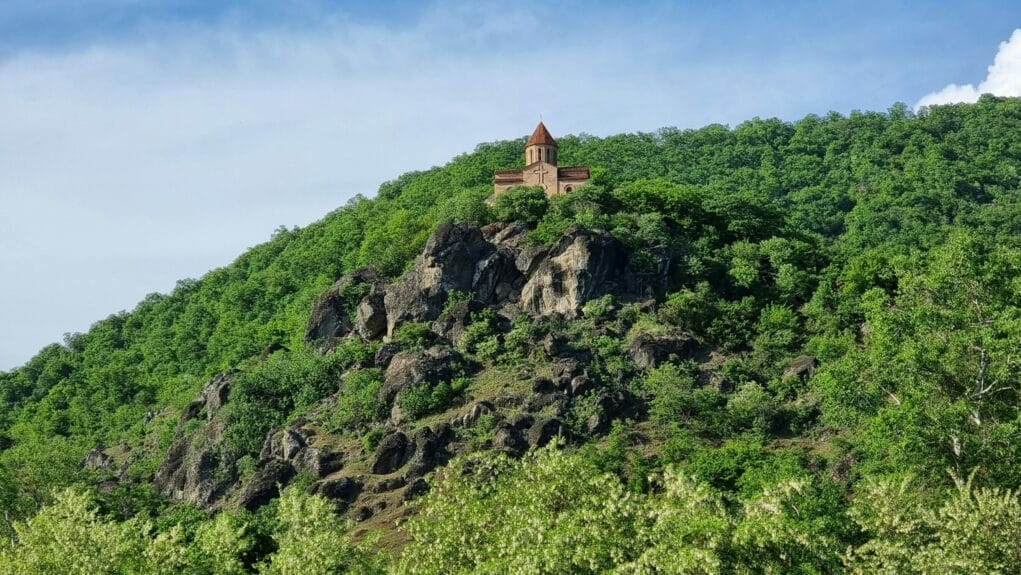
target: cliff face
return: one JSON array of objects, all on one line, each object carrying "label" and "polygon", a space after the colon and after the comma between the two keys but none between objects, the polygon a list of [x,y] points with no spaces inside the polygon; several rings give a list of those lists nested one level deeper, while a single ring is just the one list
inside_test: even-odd
[{"label": "cliff face", "polygon": [[[373,270],[363,269],[344,275],[314,303],[305,339],[326,353],[348,337],[383,343],[370,363],[352,369],[379,369],[383,376],[378,395],[388,414],[377,427],[378,444],[372,445],[327,431],[315,418],[336,407],[331,397],[309,415],[290,422],[267,434],[254,471],[239,472],[237,461],[221,459],[218,445],[225,420],[216,416],[220,406],[229,401],[230,375],[216,377],[182,415],[177,437],[156,473],[156,484],[165,495],[211,509],[229,502],[255,509],[278,495],[278,489],[300,475],[313,479],[308,490],[330,497],[359,520],[403,513],[401,503],[428,488],[422,477],[455,455],[482,448],[518,453],[571,433],[563,417],[576,399],[583,396],[592,407],[582,429],[589,433],[604,433],[611,420],[637,409],[627,392],[606,388],[590,365],[592,354],[553,333],[529,344],[547,358],[540,365],[522,366],[498,387],[471,386],[444,413],[417,420],[405,413],[396,399],[402,392],[424,386],[436,386],[486,369],[457,346],[469,324],[489,316],[505,331],[513,320],[536,322],[577,318],[586,302],[611,294],[616,302],[644,302],[656,297],[666,284],[670,261],[654,248],[651,274],[647,256],[639,273],[633,252],[609,235],[572,226],[553,246],[528,246],[524,224],[498,223],[481,228],[458,223],[439,226],[412,267],[394,283],[385,284]],[[628,352],[647,367],[673,352],[691,353],[690,339],[660,335]],[[389,340],[407,323],[427,324],[435,336],[428,345],[405,349]],[[484,442],[472,430],[481,423],[489,428]],[[207,421],[189,431],[188,422],[204,414]]]}]

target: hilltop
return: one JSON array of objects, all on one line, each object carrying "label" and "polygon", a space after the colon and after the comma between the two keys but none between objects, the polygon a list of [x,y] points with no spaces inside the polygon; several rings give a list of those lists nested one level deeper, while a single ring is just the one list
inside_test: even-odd
[{"label": "hilltop", "polygon": [[994,533],[962,535],[972,523],[1021,519],[1015,488],[1021,483],[1018,340],[1021,328],[1021,100],[985,97],[973,105],[936,106],[917,115],[898,104],[885,113],[811,116],[795,122],[755,119],[736,126],[558,139],[561,164],[591,166],[591,183],[549,198],[539,189],[515,186],[488,203],[494,170],[523,165],[520,140],[484,144],[442,167],[403,175],[304,228],[285,229],[225,266],[48,347],[24,366],[0,375],[0,504],[6,512],[5,536],[21,521],[18,544],[0,555],[27,569],[55,568],[46,533],[72,532],[83,553],[122,570],[147,572],[178,551],[183,572],[247,572],[264,560],[316,572],[343,567],[405,573],[510,572],[701,572],[875,572],[879,565],[909,573],[955,565],[991,572],[1015,558],[1018,547]]}]

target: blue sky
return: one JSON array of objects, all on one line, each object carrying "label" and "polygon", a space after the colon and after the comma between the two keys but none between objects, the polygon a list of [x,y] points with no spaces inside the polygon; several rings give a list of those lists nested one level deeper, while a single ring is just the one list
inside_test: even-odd
[{"label": "blue sky", "polygon": [[527,135],[540,113],[555,135],[584,132],[597,135],[741,121],[756,116],[796,119],[810,113],[884,110],[897,101],[911,105],[977,97],[980,90],[1021,96],[1021,15],[1021,2],[566,2],[524,3],[254,1],[18,0],[0,3],[0,370],[21,364],[41,347],[114,312],[130,308],[149,292],[170,290],[178,278],[197,277],[264,240],[278,225],[303,225],[405,171],[439,164],[481,142]]}]

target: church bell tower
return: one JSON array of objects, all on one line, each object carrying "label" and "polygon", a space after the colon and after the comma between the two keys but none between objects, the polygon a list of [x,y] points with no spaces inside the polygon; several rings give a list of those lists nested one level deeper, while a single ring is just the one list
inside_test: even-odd
[{"label": "church bell tower", "polygon": [[557,166],[557,151],[558,145],[543,123],[540,121],[530,138],[527,142],[525,148],[525,165],[529,166],[538,162],[542,162]]}]

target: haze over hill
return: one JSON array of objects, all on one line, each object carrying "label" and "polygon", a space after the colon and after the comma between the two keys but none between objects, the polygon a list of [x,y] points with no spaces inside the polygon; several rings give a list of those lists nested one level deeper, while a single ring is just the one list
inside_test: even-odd
[{"label": "haze over hill", "polygon": [[179,278],[199,276],[266,238],[278,225],[305,225],[359,193],[369,195],[395,174],[436,165],[478,143],[520,135],[542,114],[558,134],[651,131],[663,126],[697,127],[714,122],[735,124],[755,116],[794,119],[831,110],[884,109],[897,100],[911,103],[951,82],[999,92],[1002,83],[982,83],[999,42],[1010,37],[1021,8],[997,2],[974,2],[933,11],[910,2],[892,7],[888,2],[787,3],[780,9],[749,3],[679,5],[535,4],[373,3],[374,9],[339,8],[328,2],[275,3],[94,1],[4,2],[0,16],[0,370],[20,365],[41,347],[118,310],[131,308],[150,291],[169,292]]}]

